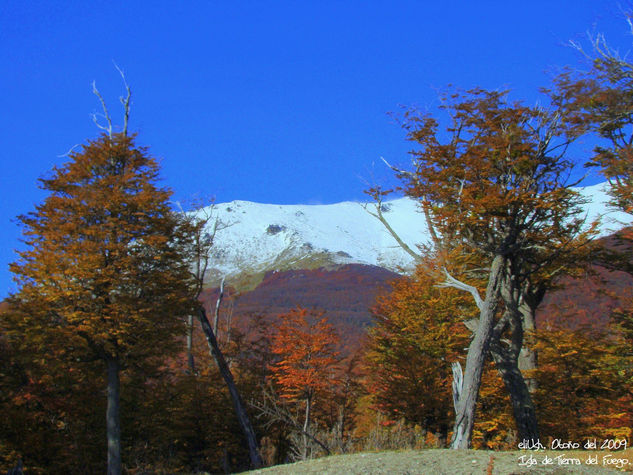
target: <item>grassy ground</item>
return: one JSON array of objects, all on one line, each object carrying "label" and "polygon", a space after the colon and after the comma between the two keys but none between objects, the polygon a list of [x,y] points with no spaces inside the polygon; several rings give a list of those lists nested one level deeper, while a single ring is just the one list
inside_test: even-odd
[{"label": "grassy ground", "polygon": [[[454,451],[446,449],[430,449],[418,451],[394,451],[330,456],[304,462],[277,466],[249,472],[251,474],[274,475],[307,474],[330,474],[334,475],[353,474],[390,475],[403,474],[462,475],[475,474],[479,475],[494,474],[588,474],[633,473],[633,450],[610,452],[586,451],[549,451],[527,452],[523,451],[503,452],[477,451]],[[542,463],[545,457],[549,458],[552,463]],[[536,463],[528,467],[531,459]],[[597,464],[590,463],[590,456]],[[621,463],[609,463],[620,459]]]}]

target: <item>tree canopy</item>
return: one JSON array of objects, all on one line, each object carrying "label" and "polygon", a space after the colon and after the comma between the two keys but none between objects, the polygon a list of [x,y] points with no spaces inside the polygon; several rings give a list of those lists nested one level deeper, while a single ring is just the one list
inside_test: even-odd
[{"label": "tree canopy", "polygon": [[[417,147],[411,151],[412,165],[410,170],[396,170],[406,194],[419,201],[427,219],[436,254],[446,260],[457,248],[476,257],[470,269],[465,269],[459,280],[449,273],[449,264],[444,264],[444,287],[453,287],[470,293],[480,311],[479,322],[472,325],[474,337],[468,352],[462,395],[458,400],[454,446],[460,449],[469,445],[483,364],[490,348],[512,397],[519,431],[524,438],[538,439],[535,416],[527,385],[517,367],[525,329],[534,329],[534,314],[544,292],[561,269],[572,267],[578,260],[572,257],[586,243],[592,229],[584,230],[580,206],[582,200],[569,181],[570,172],[574,165],[566,156],[567,147],[581,132],[564,119],[564,109],[553,100],[552,109],[526,106],[509,100],[507,91],[489,91],[475,89],[464,92],[457,91],[443,95],[439,113],[449,119],[443,130],[435,116],[413,110],[406,111],[404,123],[408,138]],[[480,294],[481,285],[476,283],[483,275],[487,281],[485,295]],[[501,335],[509,331],[510,345],[502,344]]]},{"label": "tree canopy", "polygon": [[71,152],[69,163],[53,169],[51,175],[40,180],[41,188],[50,194],[32,213],[18,217],[24,227],[25,250],[19,252],[20,259],[10,266],[21,288],[10,302],[15,312],[13,337],[19,337],[35,351],[47,353],[49,358],[73,359],[86,362],[99,361],[106,363],[108,379],[108,436],[109,474],[121,471],[118,404],[120,371],[130,368],[142,368],[176,351],[179,336],[183,334],[183,318],[194,310],[190,288],[192,283],[184,252],[187,234],[169,204],[170,191],[158,187],[158,165],[145,148],[136,146],[134,139],[123,134],[104,135],[87,143],[80,152]]}]

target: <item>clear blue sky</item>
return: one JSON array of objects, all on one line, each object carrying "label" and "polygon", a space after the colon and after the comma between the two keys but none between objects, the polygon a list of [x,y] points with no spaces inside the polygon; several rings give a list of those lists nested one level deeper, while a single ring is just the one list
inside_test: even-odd
[{"label": "clear blue sky", "polygon": [[578,64],[579,55],[564,44],[570,39],[585,41],[587,32],[604,32],[613,45],[627,48],[632,44],[618,2],[605,0],[491,1],[238,1],[5,1],[0,4],[0,125],[1,201],[0,298],[14,289],[7,268],[21,233],[14,217],[32,210],[44,197],[35,180],[66,159],[61,156],[73,146],[99,134],[89,115],[100,107],[90,88],[95,79],[117,123],[122,123],[117,100],[123,90],[113,60],[124,70],[134,93],[130,127],[161,161],[164,181],[181,201],[196,195],[213,196],[220,202],[239,199],[273,203],[324,203],[364,199],[366,185],[387,181],[389,175],[378,159],[383,156],[396,163],[406,163],[408,147],[402,131],[387,114],[405,104],[434,109],[438,92],[451,82],[459,87],[512,88],[514,97],[536,102],[539,86],[547,86],[556,67]]}]

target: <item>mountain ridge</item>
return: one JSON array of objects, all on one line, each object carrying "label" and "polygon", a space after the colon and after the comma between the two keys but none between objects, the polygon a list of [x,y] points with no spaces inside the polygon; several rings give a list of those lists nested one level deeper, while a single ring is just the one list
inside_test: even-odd
[{"label": "mountain ridge", "polygon": [[[275,205],[237,200],[225,203],[219,203],[195,212],[211,216],[207,230],[210,234],[216,222],[221,223],[215,236],[210,258],[210,267],[205,279],[208,286],[215,286],[223,278],[238,288],[253,289],[260,283],[267,272],[303,269],[333,268],[348,264],[357,264],[381,267],[390,271],[405,274],[412,270],[414,262],[412,257],[402,249],[380,221],[369,213],[376,204],[347,201],[324,205]],[[405,197],[384,202],[381,209],[388,222],[403,241],[413,249],[430,241],[425,220],[416,201]],[[609,207],[608,183],[603,183],[577,189],[588,202],[582,206],[586,222],[590,223],[599,216],[603,217],[599,230],[599,238],[609,235],[631,223],[631,217]]]}]

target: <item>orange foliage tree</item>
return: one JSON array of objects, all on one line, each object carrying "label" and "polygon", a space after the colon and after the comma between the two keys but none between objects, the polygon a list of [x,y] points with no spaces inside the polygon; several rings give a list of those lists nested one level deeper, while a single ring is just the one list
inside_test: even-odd
[{"label": "orange foliage tree", "polygon": [[102,372],[90,364],[78,364],[65,358],[58,358],[59,349],[56,345],[45,349],[43,342],[36,346],[26,340],[23,333],[17,331],[13,323],[18,316],[7,308],[0,316],[0,412],[4,415],[0,421],[0,471],[5,474],[21,460],[30,473],[87,473],[103,470],[103,455],[102,450],[105,431],[102,421],[101,411],[106,411],[104,398],[95,399],[102,391],[104,383]]},{"label": "orange foliage tree", "polygon": [[544,437],[578,441],[591,439],[630,438],[633,421],[633,407],[629,381],[622,365],[623,360],[629,357],[624,350],[626,346],[618,339],[588,325],[575,330],[556,328],[540,329],[537,334],[537,347],[539,351],[539,368],[535,372],[539,385],[535,397],[541,418]]},{"label": "orange foliage tree", "polygon": [[365,363],[366,368],[365,387],[376,408],[397,420],[403,417],[407,422],[419,425],[423,431],[433,433],[438,440],[447,441],[451,417],[451,361],[459,359],[468,343],[469,332],[462,322],[462,318],[473,318],[477,312],[467,295],[451,288],[445,292],[436,287],[437,281],[428,276],[426,269],[418,267],[415,276],[394,282],[392,292],[388,295],[381,297],[373,310],[375,325],[369,330]]},{"label": "orange foliage tree", "polygon": [[[433,263],[417,267],[414,276],[396,281],[390,294],[380,297],[373,311],[376,324],[369,330],[365,359],[365,388],[375,408],[393,420],[400,420],[418,426],[428,441],[445,446],[451,426],[452,414],[451,361],[463,359],[463,350],[468,344],[471,332],[464,324],[477,318],[477,308],[466,294],[455,289],[442,290],[437,287],[438,281],[429,276],[429,268]],[[497,373],[492,364],[488,363],[483,371],[481,396],[478,402],[478,410],[482,416],[474,428],[473,442],[476,447],[498,448],[508,435],[509,406]]]},{"label": "orange foliage tree", "polygon": [[[579,43],[577,48],[590,63],[590,69],[582,71],[568,71],[558,77],[555,92],[563,100],[569,112],[570,120],[576,127],[586,129],[594,133],[600,141],[588,166],[597,166],[610,185],[611,203],[613,207],[633,216],[633,100],[633,64],[610,46],[603,35],[597,35],[591,40],[592,51],[584,51]],[[616,250],[601,252],[601,265],[633,275],[633,228],[628,227],[615,234]],[[630,345],[633,340],[633,289],[629,288],[625,295],[619,295],[620,304],[611,315],[618,332],[624,342],[628,342],[628,349],[622,348],[629,360],[633,354],[630,350]],[[632,16],[630,10],[626,15],[630,27]],[[630,362],[627,371],[632,372]]]},{"label": "orange foliage tree", "polygon": [[107,394],[106,422],[108,447],[108,473],[121,473],[120,396],[121,372],[156,365],[165,356],[178,350],[177,338],[183,333],[183,318],[192,312],[191,280],[184,250],[188,235],[169,205],[170,191],[157,187],[158,165],[145,148],[136,146],[133,138],[123,134],[105,134],[70,155],[70,161],[61,167],[53,169],[51,176],[40,180],[41,187],[50,194],[32,213],[18,217],[24,226],[26,249],[19,252],[20,259],[10,266],[20,287],[18,293],[11,298],[13,320],[10,337],[14,343],[30,348],[34,358],[72,360],[74,366],[97,361],[102,363],[105,371]]},{"label": "orange foliage tree", "polygon": [[602,141],[594,150],[594,155],[587,166],[597,166],[610,184],[614,205],[627,212],[633,212],[633,145],[631,127],[633,123],[633,64],[608,45],[603,35],[596,35],[592,40],[593,52],[585,52],[579,44],[575,45],[590,62],[590,69],[581,72],[567,71],[557,78],[555,94],[565,105],[568,121],[580,130],[593,131]]},{"label": "orange foliage tree", "polygon": [[[478,322],[472,325],[474,336],[469,346],[460,396],[457,402],[453,448],[469,447],[484,362],[491,349],[512,399],[515,419],[521,438],[538,439],[536,416],[528,387],[518,368],[525,330],[533,328],[535,311],[552,279],[564,267],[559,259],[574,249],[585,239],[574,240],[581,228],[580,198],[567,181],[573,164],[565,157],[565,150],[578,131],[561,120],[559,110],[549,111],[508,101],[506,92],[477,90],[444,95],[441,108],[450,119],[445,132],[439,132],[439,121],[429,115],[411,111],[404,116],[409,139],[419,148],[411,152],[414,171],[398,170],[398,176],[403,180],[405,193],[420,202],[427,218],[436,249],[440,252],[461,247],[467,252],[478,256],[477,264],[458,279],[445,272],[443,285],[470,293],[479,310]],[[478,280],[484,273],[486,277],[485,294]]]},{"label": "orange foliage tree", "polygon": [[[365,387],[374,407],[389,417],[387,424],[399,420],[419,426],[423,432],[433,431],[435,436],[426,439],[445,441],[451,414],[450,360],[460,357],[470,335],[464,324],[477,313],[474,305],[462,293],[452,290],[441,292],[424,268],[418,268],[414,276],[396,281],[391,294],[380,298],[374,310],[376,322],[369,332],[366,359]],[[546,326],[534,334],[534,349],[539,355],[539,367],[527,372],[526,376],[537,381],[534,399],[539,415],[542,442],[556,438],[567,440],[586,440],[596,438],[629,438],[633,422],[632,395],[630,391],[630,329],[620,329],[617,334],[602,332],[587,326],[574,331]],[[516,431],[510,421],[511,410],[498,373],[491,361],[484,368],[477,409],[479,416],[473,428],[473,447],[490,449],[516,449]]]},{"label": "orange foliage tree", "polygon": [[312,416],[317,399],[329,399],[336,384],[337,370],[340,359],[336,348],[338,344],[338,336],[322,312],[312,311],[298,307],[279,317],[281,321],[277,326],[271,341],[271,352],[278,358],[270,367],[273,380],[278,388],[280,397],[287,402],[294,403],[301,402],[304,406],[304,412],[302,432],[303,438],[301,457],[305,460],[309,455],[309,438],[311,434]]}]

